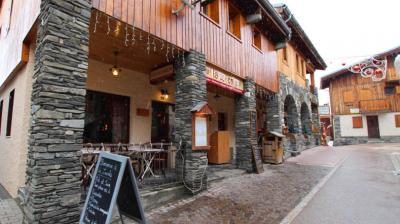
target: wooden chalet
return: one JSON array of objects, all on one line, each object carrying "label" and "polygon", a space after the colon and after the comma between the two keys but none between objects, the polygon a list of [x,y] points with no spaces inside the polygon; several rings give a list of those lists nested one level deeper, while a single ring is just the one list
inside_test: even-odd
[{"label": "wooden chalet", "polygon": [[[330,93],[331,109],[333,120],[335,140],[335,144],[354,144],[378,141],[379,142],[396,142],[400,140],[400,82],[399,84],[400,76],[399,66],[400,56],[400,47],[396,47],[365,60],[359,62],[327,75],[321,78],[321,89],[329,88]],[[395,65],[397,62],[397,71]]]}]

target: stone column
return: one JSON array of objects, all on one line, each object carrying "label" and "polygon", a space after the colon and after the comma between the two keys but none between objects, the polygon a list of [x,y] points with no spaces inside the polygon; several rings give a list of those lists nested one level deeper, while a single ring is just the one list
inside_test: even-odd
[{"label": "stone column", "polygon": [[244,88],[245,92],[244,95],[238,96],[236,100],[235,109],[235,125],[236,147],[236,158],[236,162],[239,168],[246,170],[249,172],[253,172],[252,153],[252,146],[257,146],[256,125],[256,119],[253,118],[257,116],[255,116],[250,120],[251,112],[255,114],[256,108],[256,103],[255,84],[254,80],[247,79],[244,84]]},{"label": "stone column", "polygon": [[[192,151],[192,116],[191,109],[201,102],[207,102],[207,97],[206,78],[205,74],[206,68],[206,64],[205,55],[193,50],[185,55],[185,63],[183,64],[181,59],[174,62],[174,69],[176,84],[176,104],[175,108],[176,122],[176,141],[182,140],[184,147],[185,164],[183,168],[179,167],[177,169],[184,172],[180,174],[185,178],[185,182],[193,189],[200,187],[198,170],[200,164],[204,164],[207,159],[207,151]],[[204,176],[203,183],[203,187],[206,186],[206,176]]]},{"label": "stone column", "polygon": [[89,20],[91,13],[91,4],[89,0],[42,0],[38,29],[36,55],[31,107],[31,122],[28,151],[26,187],[23,191],[23,208],[25,215],[25,223],[73,223],[79,221],[81,196],[80,189],[81,168],[80,163],[80,152],[83,136],[85,109],[86,82],[88,62]]},{"label": "stone column", "polygon": [[274,131],[282,134],[282,130],[283,112],[284,114],[283,109],[281,103],[281,96],[278,94],[274,94],[267,98],[267,124],[266,126],[268,131]]}]

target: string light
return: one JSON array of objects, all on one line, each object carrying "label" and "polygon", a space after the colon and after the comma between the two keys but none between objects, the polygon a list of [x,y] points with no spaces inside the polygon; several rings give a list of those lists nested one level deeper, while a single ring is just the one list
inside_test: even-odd
[{"label": "string light", "polygon": [[147,43],[147,53],[149,56],[150,52],[150,36],[148,32]]},{"label": "string light", "polygon": [[108,36],[111,30],[110,27],[110,18],[111,17],[107,16],[107,23],[108,29],[107,34]]},{"label": "string light", "polygon": [[166,53],[166,57],[168,64],[169,62],[169,45],[167,45]]},{"label": "string light", "polygon": [[370,78],[375,82],[381,81],[385,79],[386,77],[387,65],[387,61],[386,59],[380,60],[373,57],[370,58],[360,63],[352,65],[353,66],[348,67],[349,71],[356,74],[360,74],[363,78]]},{"label": "string light", "polygon": [[154,38],[152,43],[153,47],[153,52],[156,52],[156,45],[155,40]]},{"label": "string light", "polygon": [[131,38],[132,43],[131,46],[134,46],[135,42],[136,42],[135,37],[135,28],[133,24],[132,31],[132,40]]},{"label": "string light", "polygon": [[99,14],[97,10],[96,13],[96,18],[95,16],[96,20],[94,25],[94,29],[93,33],[96,33],[97,27],[98,21],[99,23]]},{"label": "string light", "polygon": [[128,46],[128,34],[129,36],[128,29],[128,24],[126,24],[125,29],[125,46]]}]

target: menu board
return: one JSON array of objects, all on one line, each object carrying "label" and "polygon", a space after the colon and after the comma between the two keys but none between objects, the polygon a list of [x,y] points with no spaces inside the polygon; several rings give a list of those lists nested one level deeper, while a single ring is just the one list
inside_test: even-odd
[{"label": "menu board", "polygon": [[255,171],[259,174],[263,172],[264,172],[263,165],[261,157],[261,155],[260,151],[258,147],[252,147],[253,155],[253,159],[255,167]]},{"label": "menu board", "polygon": [[134,173],[128,157],[125,157],[109,153],[101,152],[96,168],[88,193],[80,220],[81,224],[107,224],[111,222],[113,209],[116,204],[118,198],[125,198],[125,200],[119,200],[118,207],[123,207],[126,215],[133,218],[141,223],[145,223],[144,213],[142,207]]},{"label": "menu board", "polygon": [[197,116],[195,118],[195,146],[197,147],[208,146],[207,137],[207,117],[203,117]]}]

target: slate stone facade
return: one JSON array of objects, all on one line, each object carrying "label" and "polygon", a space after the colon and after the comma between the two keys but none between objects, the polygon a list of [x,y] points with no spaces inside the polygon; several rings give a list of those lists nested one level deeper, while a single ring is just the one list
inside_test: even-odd
[{"label": "slate stone facade", "polygon": [[[185,161],[183,175],[185,183],[195,190],[200,186],[199,171],[201,164],[206,164],[207,156],[207,151],[192,151],[192,114],[191,110],[200,102],[207,102],[207,92],[205,70],[206,72],[206,62],[205,55],[192,50],[185,55],[185,64],[182,64],[182,60],[177,60],[174,64],[174,69],[176,84],[176,91],[175,95],[176,99],[175,113],[176,119],[176,141],[183,140]],[[204,174],[203,187],[207,185],[206,181],[207,177]],[[181,170],[178,166],[178,170]],[[179,156],[177,159],[180,160]]]},{"label": "slate stone facade", "polygon": [[255,82],[251,79],[247,79],[244,84],[244,89],[245,93],[241,96],[237,96],[235,104],[235,125],[236,147],[236,163],[238,168],[246,170],[249,172],[253,172],[252,153],[252,146],[257,146],[256,119],[256,105]]},{"label": "slate stone facade", "polygon": [[[304,126],[302,122],[301,112],[306,110],[309,114],[307,119],[310,119],[314,126],[319,129],[319,120],[318,111],[312,108],[312,104],[318,106],[318,97],[314,94],[288,79],[284,74],[280,74],[280,85],[279,94],[275,94],[272,98],[268,99],[267,104],[267,129],[282,133],[282,126],[284,122],[285,102],[291,101],[294,105],[289,110],[293,116],[289,116],[288,119],[292,119],[288,122],[293,124],[292,133],[285,138],[283,142],[284,148],[288,155],[290,154],[295,155],[306,149],[313,147],[320,144],[320,133],[311,133],[311,130],[304,131]],[[307,108],[302,108],[302,106]]]},{"label": "slate stone facade", "polygon": [[37,44],[32,96],[31,115],[31,122],[28,153],[26,188],[22,190],[23,208],[25,215],[25,223],[73,223],[79,221],[81,199],[80,186],[81,169],[80,164],[80,152],[83,136],[85,108],[86,82],[88,62],[89,21],[91,13],[91,2],[87,0],[42,0],[38,27]]}]

